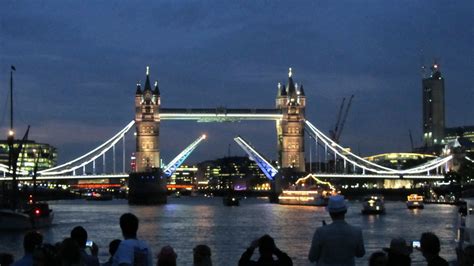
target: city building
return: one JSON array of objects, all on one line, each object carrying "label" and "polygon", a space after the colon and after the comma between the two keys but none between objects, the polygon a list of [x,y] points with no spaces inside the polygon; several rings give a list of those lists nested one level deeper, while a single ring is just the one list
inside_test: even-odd
[{"label": "city building", "polygon": [[198,187],[214,190],[224,190],[232,188],[237,190],[254,189],[256,190],[261,187],[265,187],[268,180],[258,167],[257,164],[246,157],[240,157],[235,156],[231,157],[228,157],[202,162],[198,164],[198,175],[197,177]]},{"label": "city building", "polygon": [[435,63],[430,67],[431,71],[430,75],[422,79],[423,121],[423,145],[427,152],[438,152],[444,144],[445,128],[445,98],[444,79],[441,74],[439,64]]},{"label": "city building", "polygon": [[[430,154],[412,153],[385,153],[366,157],[364,158],[371,162],[393,169],[398,169],[402,170],[411,168],[436,158],[436,156]],[[410,188],[414,186],[413,180],[399,179],[385,179],[383,180],[377,180],[376,183],[378,187],[389,188]]]},{"label": "city building", "polygon": [[446,128],[445,131],[446,136],[445,137],[445,142],[448,143],[452,143],[456,141],[463,147],[463,152],[470,154],[474,154],[474,126],[462,126],[460,127],[454,127]]},{"label": "city building", "polygon": [[[44,143],[37,143],[32,140],[27,140],[23,147],[22,151],[20,152],[19,157],[17,163],[19,169],[29,172],[33,172],[36,163],[38,167],[38,171],[50,168],[56,165],[57,159],[57,153],[56,148],[48,144]],[[0,163],[5,165],[9,165],[9,148],[7,140],[0,140]],[[14,147],[18,147],[20,140],[14,140]]]},{"label": "city building", "polygon": [[402,169],[400,170],[411,168],[418,165],[422,164],[428,161],[437,158],[433,155],[428,154],[412,153],[383,153],[385,154],[380,154],[367,157],[364,158],[371,162],[387,167],[394,169]]},{"label": "city building", "polygon": [[445,112],[445,98],[444,77],[441,75],[440,66],[436,61],[430,68],[431,72],[429,76],[423,78],[422,82],[423,92],[423,146],[416,149],[416,151],[434,154],[441,154],[446,145],[449,147],[458,146],[462,147],[462,152],[473,154],[474,150],[474,126],[446,127]]},{"label": "city building", "polygon": [[171,176],[168,181],[168,185],[182,185],[191,186],[195,184],[196,182],[196,178],[198,170],[198,167],[194,165],[191,166],[183,165],[179,167],[178,167],[174,173]]}]

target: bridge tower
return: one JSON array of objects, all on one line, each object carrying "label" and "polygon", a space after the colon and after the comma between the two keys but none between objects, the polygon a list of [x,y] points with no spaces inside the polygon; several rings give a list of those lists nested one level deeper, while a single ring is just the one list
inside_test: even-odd
[{"label": "bridge tower", "polygon": [[137,83],[137,88],[135,98],[135,113],[136,135],[136,172],[147,172],[160,167],[159,134],[160,119],[159,115],[160,99],[160,92],[156,81],[153,91],[151,88],[149,76],[149,67],[147,67],[145,86],[143,92],[141,89],[141,85]]},{"label": "bridge tower", "polygon": [[304,138],[304,128],[306,99],[303,87],[304,86],[295,84],[292,77],[293,73],[291,68],[289,68],[289,76],[287,85],[283,86],[279,82],[276,100],[276,108],[281,110],[283,117],[281,120],[277,120],[276,125],[279,156],[279,162],[280,167],[293,169],[297,172],[305,172]]},{"label": "bridge tower", "polygon": [[146,80],[144,90],[138,83],[135,95],[135,113],[136,135],[136,170],[130,174],[129,181],[129,204],[162,204],[167,202],[166,193],[166,178],[164,178],[160,166],[159,135],[159,131],[160,119],[159,115],[160,99],[160,93],[157,82],[155,82],[154,90],[150,87],[149,67],[147,67],[146,74]]}]

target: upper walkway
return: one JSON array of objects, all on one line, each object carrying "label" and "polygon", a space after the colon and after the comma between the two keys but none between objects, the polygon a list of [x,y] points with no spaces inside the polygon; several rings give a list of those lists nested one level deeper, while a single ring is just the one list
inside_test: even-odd
[{"label": "upper walkway", "polygon": [[239,109],[219,107],[217,108],[161,108],[159,112],[160,119],[165,120],[194,120],[200,122],[232,122],[244,120],[280,120],[283,116],[281,110],[277,109]]}]

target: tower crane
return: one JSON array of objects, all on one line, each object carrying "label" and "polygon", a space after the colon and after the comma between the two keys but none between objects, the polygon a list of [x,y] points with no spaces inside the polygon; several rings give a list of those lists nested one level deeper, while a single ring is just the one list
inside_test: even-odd
[{"label": "tower crane", "polygon": [[[347,106],[345,106],[345,102],[346,98],[344,97],[341,103],[338,114],[336,123],[334,129],[335,130],[330,130],[330,136],[335,143],[339,143],[339,140],[345,124],[351,105],[354,95],[351,95],[351,96],[347,104]],[[344,114],[343,112],[344,109]]]}]

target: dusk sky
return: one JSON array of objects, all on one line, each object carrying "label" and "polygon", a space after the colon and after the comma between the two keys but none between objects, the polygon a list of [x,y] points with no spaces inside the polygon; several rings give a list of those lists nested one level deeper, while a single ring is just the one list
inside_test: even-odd
[{"label": "dusk sky", "polygon": [[[445,84],[447,126],[474,125],[474,1],[408,0],[384,1],[123,1],[18,1],[0,0],[0,128],[6,137],[8,122],[8,94],[10,65],[15,65],[15,122],[17,131],[24,132],[26,125],[31,124],[30,139],[51,144],[58,148],[60,162],[70,160],[92,149],[113,135],[134,118],[134,97],[136,81],[145,79],[145,66],[151,66],[151,79],[159,81],[162,107],[211,108],[223,106],[231,108],[274,108],[278,82],[287,83],[288,67],[292,67],[295,81],[304,86],[307,97],[306,118],[325,133],[334,126],[341,99],[355,94],[341,140],[342,144],[363,155],[410,150],[410,141],[408,131],[412,131],[416,146],[421,144],[421,63],[429,64],[438,58]],[[195,162],[227,155],[230,147],[231,155],[244,155],[243,151],[232,141],[238,134],[247,139],[268,158],[277,159],[275,122],[206,123],[165,121],[161,123],[161,154],[167,162],[202,133],[208,133],[209,139],[196,149],[189,162]],[[131,134],[128,139],[128,153],[134,150],[134,140]]]}]

